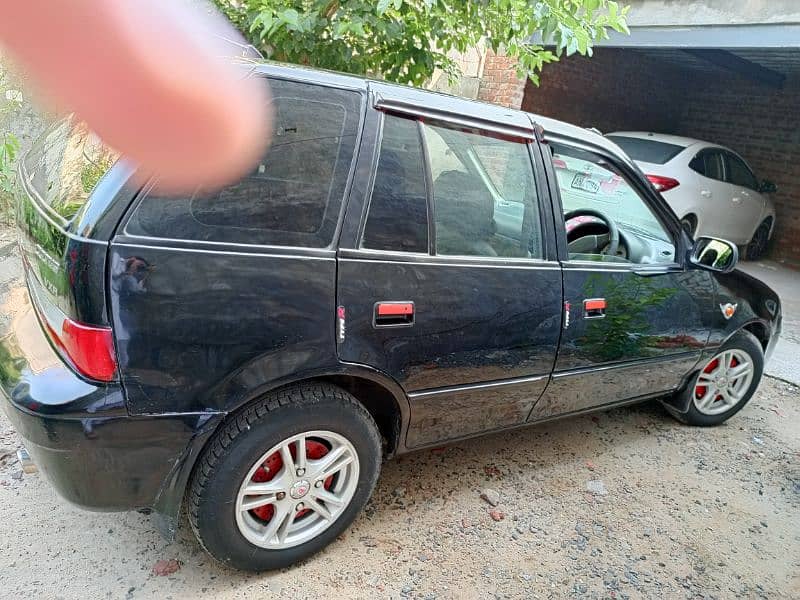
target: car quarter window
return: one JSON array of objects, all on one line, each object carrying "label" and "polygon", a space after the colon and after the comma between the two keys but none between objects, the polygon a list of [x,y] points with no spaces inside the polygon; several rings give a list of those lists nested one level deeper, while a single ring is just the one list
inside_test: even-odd
[{"label": "car quarter window", "polygon": [[303,83],[280,80],[269,80],[274,113],[272,142],[266,154],[252,171],[237,183],[213,192],[198,189],[193,193],[178,197],[163,197],[152,191],[142,199],[126,226],[126,234],[159,238],[264,245],[325,247],[331,244],[336,229],[346,185],[353,159],[360,119],[362,97],[360,93]]},{"label": "car quarter window", "polygon": [[748,188],[754,190],[758,190],[758,181],[746,163],[740,158],[734,154],[727,152],[726,157],[728,167],[726,181],[735,185]]},{"label": "car quarter window", "polygon": [[[566,235],[570,260],[594,261],[635,264],[652,263],[672,263],[675,259],[675,247],[673,238],[658,218],[648,203],[624,173],[611,161],[599,154],[560,143],[549,143],[565,219]],[[613,228],[617,229],[619,238],[617,250],[613,252]]]},{"label": "car quarter window", "polygon": [[[540,259],[543,254],[538,201],[532,163],[526,142],[443,125],[422,124],[413,120],[387,114],[385,118],[380,154],[362,244],[363,248],[415,252],[428,252],[428,223],[427,196],[432,197],[436,254],[447,255]],[[432,190],[427,195],[425,171],[420,131],[426,144]]]}]

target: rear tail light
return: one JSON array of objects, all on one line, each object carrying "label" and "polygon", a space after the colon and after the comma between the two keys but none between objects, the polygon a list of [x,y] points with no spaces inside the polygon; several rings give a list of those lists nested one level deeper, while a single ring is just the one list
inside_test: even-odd
[{"label": "rear tail light", "polygon": [[55,305],[46,299],[46,296],[35,289],[37,284],[34,277],[29,277],[31,296],[45,332],[61,356],[81,374],[93,380],[107,382],[115,379],[117,371],[112,329],[108,327],[100,327],[83,324],[68,317]]},{"label": "rear tail light", "polygon": [[646,175],[647,178],[655,188],[657,191],[662,193],[672,189],[680,185],[679,181],[673,178],[655,175]]}]

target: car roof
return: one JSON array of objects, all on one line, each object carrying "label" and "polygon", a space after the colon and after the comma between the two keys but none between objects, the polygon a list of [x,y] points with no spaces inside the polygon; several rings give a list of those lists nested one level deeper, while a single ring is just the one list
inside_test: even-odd
[{"label": "car roof", "polygon": [[687,148],[691,146],[700,145],[718,147],[723,147],[713,143],[688,137],[641,131],[618,131],[606,133],[607,136],[616,136],[640,139],[645,139],[677,145]]},{"label": "car roof", "polygon": [[467,99],[445,93],[330,71],[266,61],[254,61],[249,63],[254,71],[273,77],[365,91],[370,90],[375,92],[378,97],[378,103],[385,96],[400,105],[404,103],[439,114],[446,114],[455,118],[462,117],[479,121],[490,121],[506,125],[519,130],[526,130],[533,134],[533,123],[542,127],[545,133],[550,133],[591,143],[615,154],[620,155],[618,146],[597,132],[561,121],[539,115],[476,100]]}]

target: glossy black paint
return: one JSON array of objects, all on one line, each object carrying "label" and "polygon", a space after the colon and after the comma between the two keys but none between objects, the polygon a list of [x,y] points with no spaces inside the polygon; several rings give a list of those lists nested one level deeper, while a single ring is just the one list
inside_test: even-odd
[{"label": "glossy black paint", "polygon": [[[668,392],[678,388],[684,374],[692,369],[697,362],[709,336],[714,296],[709,290],[711,278],[707,271],[668,269],[658,274],[640,275],[630,270],[571,264],[563,269],[565,300],[570,303],[570,326],[564,330],[552,382],[544,396],[534,409],[531,418],[535,420],[578,411],[641,395]],[[607,303],[605,318],[585,319],[582,313],[582,301],[588,298],[604,298]]]},{"label": "glossy black paint", "polygon": [[[156,508],[161,531],[172,535],[180,503],[197,456],[220,423],[249,401],[285,383],[320,377],[352,389],[381,390],[361,401],[388,416],[389,454],[537,421],[633,401],[678,389],[714,349],[742,327],[754,332],[770,352],[780,331],[780,303],[772,290],[740,272],[722,275],[688,264],[689,242],[673,213],[629,159],[615,156],[676,238],[676,262],[657,271],[569,264],[558,193],[545,139],[534,136],[535,123],[524,113],[415,90],[302,69],[269,66],[256,69],[271,76],[369,92],[356,162],[334,244],[323,250],[172,241],[126,236],[124,222],[139,190],[130,181],[131,168],[123,164],[111,171],[73,222],[61,223],[28,199],[22,197],[21,242],[30,277],[52,288],[52,297],[67,314],[90,324],[113,324],[121,381],[102,386],[75,376],[57,357],[42,334],[22,288],[10,294],[14,316],[0,343],[0,380],[10,402],[2,402],[40,467],[64,496],[84,506],[100,509]],[[379,142],[382,113],[371,106],[381,101],[466,126],[516,132],[528,140],[541,199],[545,261],[442,257],[359,250]],[[374,329],[372,320],[375,301],[414,301],[414,327]],[[653,296],[624,332],[613,317],[631,294]],[[578,311],[583,299],[597,296],[609,299],[606,320],[586,321]],[[337,345],[337,306],[346,308],[344,340]],[[726,321],[718,305],[728,302],[739,304],[735,317]],[[571,302],[570,327],[564,328],[563,300]],[[577,128],[572,141],[584,143]]]},{"label": "glossy black paint", "polygon": [[165,412],[230,411],[253,398],[253,394],[271,382],[305,371],[337,367],[333,323],[335,312],[336,261],[332,252],[320,252],[315,255],[267,254],[263,251],[219,251],[179,248],[154,240],[135,240],[118,237],[112,244],[110,250],[112,310],[121,375],[131,414],[156,414]]},{"label": "glossy black paint", "polygon": [[[522,423],[543,390],[554,363],[561,326],[561,275],[557,264],[530,265],[424,257],[409,261],[404,257],[370,256],[370,252],[348,251],[339,258],[339,304],[347,309],[347,337],[339,347],[339,356],[346,361],[372,365],[394,378],[410,395],[411,414],[407,444],[412,447]],[[415,302],[415,321],[412,327],[374,328],[371,309],[376,301],[409,300]],[[540,376],[545,378],[515,383],[513,401],[481,388],[473,389],[462,386]],[[435,394],[419,394],[436,390]]]},{"label": "glossy black paint", "polygon": [[169,487],[164,484],[184,471],[183,466],[192,449],[201,447],[224,415],[212,412],[159,415],[132,418],[128,414],[122,387],[118,384],[99,385],[87,382],[75,375],[57,356],[42,331],[21,281],[10,290],[4,310],[13,313],[0,338],[0,386],[7,401],[1,402],[7,415],[23,438],[32,458],[62,496],[74,504],[93,510],[128,510],[158,506]]},{"label": "glossy black paint", "polygon": [[108,240],[113,234],[137,187],[129,183],[134,170],[124,160],[114,166],[94,191],[90,199],[72,221],[67,222],[54,211],[36,201],[34,192],[28,183],[29,178],[24,161],[20,161],[19,179],[21,191],[17,201],[17,219],[21,252],[28,276],[35,279],[50,301],[68,316],[81,322],[94,325],[109,325],[105,291],[105,271]]}]

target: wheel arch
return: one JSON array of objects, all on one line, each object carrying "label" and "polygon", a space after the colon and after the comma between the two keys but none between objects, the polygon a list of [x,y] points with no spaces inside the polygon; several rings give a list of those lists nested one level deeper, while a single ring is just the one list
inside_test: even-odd
[{"label": "wheel arch", "polygon": [[752,240],[756,233],[765,223],[768,227],[768,233],[767,237],[768,241],[771,240],[772,236],[774,232],[775,222],[775,218],[773,214],[768,214],[758,220],[750,235],[748,239],[748,243]]},{"label": "wheel arch", "polygon": [[402,445],[402,436],[409,419],[409,404],[407,396],[399,384],[386,374],[365,365],[340,363],[336,368],[306,372],[256,387],[247,394],[242,396],[223,413],[216,413],[217,417],[201,432],[197,432],[193,441],[178,464],[163,483],[153,508],[153,522],[163,537],[170,541],[174,539],[180,510],[186,489],[199,457],[218,432],[247,406],[268,394],[289,386],[307,382],[326,382],[347,390],[362,404],[375,420],[384,443],[384,455],[393,456]]},{"label": "wheel arch", "polygon": [[392,455],[400,445],[400,432],[408,422],[410,406],[407,396],[401,386],[390,376],[374,368],[364,365],[340,362],[338,365],[327,368],[305,371],[258,386],[246,394],[239,396],[227,411],[226,421],[251,403],[268,394],[289,386],[307,382],[325,382],[343,388],[354,396],[373,416],[385,441],[387,454]]},{"label": "wheel arch", "polygon": [[735,334],[741,331],[747,331],[756,337],[765,353],[766,353],[770,339],[770,328],[764,323],[757,320],[753,320],[743,325],[736,331],[726,338],[726,342]]},{"label": "wheel arch", "polygon": [[711,348],[706,348],[691,371],[684,376],[680,384],[673,394],[662,401],[679,412],[684,413],[688,411],[692,399],[683,393],[692,382],[694,378],[706,362],[716,352],[718,348],[729,342],[734,336],[744,331],[748,332],[756,338],[762,348],[766,352],[770,341],[769,326],[759,320],[754,319],[743,324],[733,330],[718,344]]},{"label": "wheel arch", "polygon": [[760,225],[767,224],[769,228],[768,240],[769,239],[771,240],[774,232],[775,224],[775,217],[773,214],[769,214],[761,221]]},{"label": "wheel arch", "polygon": [[681,220],[688,219],[694,222],[695,227],[698,223],[699,218],[696,211],[694,210],[689,210],[685,212],[685,214],[679,219]]}]

